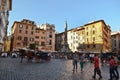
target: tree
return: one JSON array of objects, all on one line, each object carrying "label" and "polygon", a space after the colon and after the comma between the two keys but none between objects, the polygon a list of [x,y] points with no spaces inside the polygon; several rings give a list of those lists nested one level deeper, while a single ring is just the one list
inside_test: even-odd
[{"label": "tree", "polygon": [[36,44],[34,43],[35,44],[30,44],[29,48],[35,50]]}]

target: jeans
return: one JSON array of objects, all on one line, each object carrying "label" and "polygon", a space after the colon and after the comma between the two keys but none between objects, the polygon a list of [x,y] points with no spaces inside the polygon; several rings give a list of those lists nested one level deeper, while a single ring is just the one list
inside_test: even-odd
[{"label": "jeans", "polygon": [[119,78],[118,66],[115,66],[114,69],[115,76],[118,80]]},{"label": "jeans", "polygon": [[94,68],[94,73],[93,78],[97,77],[96,76],[96,74],[98,74],[100,79],[101,77],[102,79],[100,68]]},{"label": "jeans", "polygon": [[110,75],[110,80],[113,80],[114,77],[117,77],[115,76],[114,67],[110,67],[110,71],[109,69]]},{"label": "jeans", "polygon": [[73,70],[76,69],[77,71],[77,60],[74,60],[73,63]]}]

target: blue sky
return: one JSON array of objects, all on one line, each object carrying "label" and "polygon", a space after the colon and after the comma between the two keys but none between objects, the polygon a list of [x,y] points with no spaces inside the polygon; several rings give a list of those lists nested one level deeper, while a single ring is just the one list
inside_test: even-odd
[{"label": "blue sky", "polygon": [[46,23],[54,24],[56,28],[56,32],[63,32],[64,30],[65,21],[67,20],[68,25],[68,29],[71,29],[76,27],[81,26],[91,21],[93,21],[102,19],[106,22],[105,23],[111,26],[111,30],[114,31],[120,30],[120,0],[13,0],[12,7],[12,11],[10,11],[9,19],[8,32],[12,31],[11,30],[11,26],[13,25],[14,21],[20,21],[23,19],[28,19],[36,22],[37,26],[38,25]]}]

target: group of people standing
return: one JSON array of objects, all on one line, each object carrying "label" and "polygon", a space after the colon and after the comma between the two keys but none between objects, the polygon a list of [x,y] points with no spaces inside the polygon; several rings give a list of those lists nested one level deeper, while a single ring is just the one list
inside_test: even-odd
[{"label": "group of people standing", "polygon": [[[118,67],[118,60],[116,56],[111,56],[110,60],[109,61],[109,69],[110,79],[108,80],[119,80],[119,76]],[[80,61],[81,73],[83,70],[85,59],[85,54],[81,54],[83,55],[79,56],[76,51],[73,55],[73,71],[76,71],[77,72],[78,65],[78,61]],[[95,79],[96,77],[96,73],[99,77],[99,79],[102,79],[103,78],[101,74],[100,63],[100,57],[99,59],[98,54],[95,54],[93,59],[94,61],[94,73],[92,77],[93,78]]]},{"label": "group of people standing", "polygon": [[119,80],[119,76],[118,67],[118,61],[117,56],[111,56],[109,63],[110,67],[109,69],[110,75],[110,79],[108,80],[114,80],[112,79]]},{"label": "group of people standing", "polygon": [[83,71],[84,63],[84,55],[83,53],[81,57],[79,57],[79,56],[76,51],[73,55],[73,71],[77,71],[78,63],[78,62],[80,58],[80,63],[81,71]]}]

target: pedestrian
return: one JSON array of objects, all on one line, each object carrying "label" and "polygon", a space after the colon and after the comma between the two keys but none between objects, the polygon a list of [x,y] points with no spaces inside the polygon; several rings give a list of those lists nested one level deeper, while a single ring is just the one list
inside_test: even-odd
[{"label": "pedestrian", "polygon": [[99,79],[103,79],[102,78],[101,72],[99,64],[99,59],[97,54],[95,54],[94,59],[94,73],[93,78],[95,79],[96,78],[96,74],[100,75],[99,76]]},{"label": "pedestrian", "polygon": [[81,72],[83,71],[85,59],[84,60],[85,57],[83,53],[80,58],[80,62]]},{"label": "pedestrian", "polygon": [[113,80],[116,76],[114,71],[115,63],[114,58],[115,57],[111,56],[109,62],[109,69],[110,79],[108,80]]},{"label": "pedestrian", "polygon": [[75,52],[74,54],[73,52],[73,71],[75,71],[75,69],[77,73],[77,70],[77,69],[79,57],[76,51]]},{"label": "pedestrian", "polygon": [[119,80],[119,76],[118,67],[118,59],[116,54],[114,57],[115,64],[114,69],[116,80]]}]

